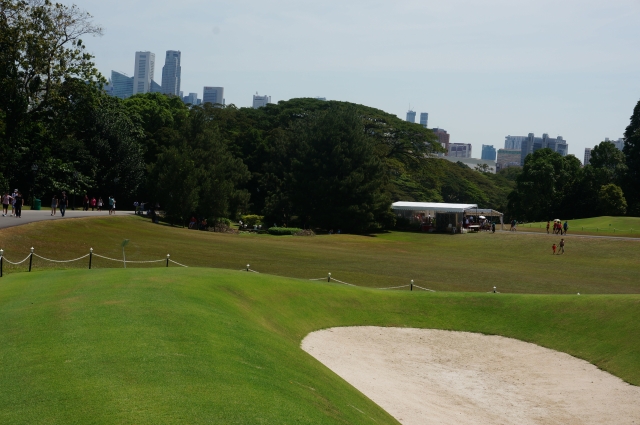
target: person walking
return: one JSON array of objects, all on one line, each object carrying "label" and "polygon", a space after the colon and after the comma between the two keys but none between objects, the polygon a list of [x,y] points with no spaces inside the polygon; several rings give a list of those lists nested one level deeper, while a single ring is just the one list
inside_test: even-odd
[{"label": "person walking", "polygon": [[550,225],[550,221],[548,221],[546,225],[546,231],[548,235],[549,233]]},{"label": "person walking", "polygon": [[8,192],[5,192],[2,197],[2,203],[3,212],[2,214],[5,218],[8,213],[9,204],[11,203],[11,197]]},{"label": "person walking", "polygon": [[93,212],[96,207],[97,203],[97,202],[95,197],[92,197],[91,202],[90,200],[91,209]]},{"label": "person walking", "polygon": [[15,200],[18,194],[18,189],[15,189],[11,196],[11,203],[12,211],[11,215],[14,216],[15,216]]},{"label": "person walking", "polygon": [[112,215],[114,207],[115,201],[113,197],[111,196],[109,196],[108,201],[109,211],[109,215]]},{"label": "person walking", "polygon": [[495,233],[496,227],[496,225],[494,221],[493,223],[492,221],[491,226],[492,233]]},{"label": "person walking", "polygon": [[565,250],[564,248],[565,246],[565,242],[562,238],[559,244],[559,254],[564,254]]},{"label": "person walking", "polygon": [[564,230],[564,235],[568,234],[567,233],[568,227],[568,221],[565,221],[563,226]]},{"label": "person walking", "polygon": [[88,211],[89,207],[89,198],[87,194],[85,194],[83,198],[83,209],[84,211]]},{"label": "person walking", "polygon": [[63,191],[58,204],[58,207],[62,217],[66,216],[65,215],[66,210],[68,206],[68,198],[65,191]]},{"label": "person walking", "polygon": [[55,216],[56,214],[56,209],[58,206],[58,200],[57,195],[54,194],[52,199],[51,202],[51,216]]},{"label": "person walking", "polygon": [[557,247],[555,243],[552,246],[553,255],[557,254],[556,253],[556,251]]},{"label": "person walking", "polygon": [[21,214],[22,208],[24,204],[24,200],[21,193],[17,191],[17,194],[14,199],[15,205],[15,217],[17,218],[21,218]]},{"label": "person walking", "polygon": [[102,211],[102,206],[103,208],[104,203],[101,197],[100,196],[97,202],[97,211]]}]

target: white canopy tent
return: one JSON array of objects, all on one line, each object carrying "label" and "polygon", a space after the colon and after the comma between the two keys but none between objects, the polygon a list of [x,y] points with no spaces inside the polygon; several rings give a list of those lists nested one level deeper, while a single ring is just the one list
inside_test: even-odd
[{"label": "white canopy tent", "polygon": [[399,211],[415,211],[420,212],[424,211],[435,212],[463,213],[467,210],[474,208],[477,208],[477,204],[466,204],[444,203],[422,202],[410,202],[400,201],[392,204],[392,209]]}]

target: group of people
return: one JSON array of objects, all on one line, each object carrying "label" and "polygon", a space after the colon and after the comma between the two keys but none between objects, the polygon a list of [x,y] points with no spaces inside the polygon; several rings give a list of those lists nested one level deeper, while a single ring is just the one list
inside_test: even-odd
[{"label": "group of people", "polygon": [[194,215],[192,217],[188,226],[189,229],[202,230],[206,230],[208,226],[208,223],[206,218],[202,218],[199,222]]},{"label": "group of people", "polygon": [[565,242],[563,237],[557,246],[555,243],[552,246],[553,255],[555,255],[557,250],[558,250],[558,255],[566,253],[565,252]]},{"label": "group of people", "polygon": [[9,214],[9,206],[11,206],[11,212],[10,216],[21,218],[21,214],[22,208],[24,204],[24,199],[21,192],[16,188],[13,193],[5,192],[2,196],[2,205],[3,209],[2,216],[5,217]]},{"label": "group of people", "polygon": [[[565,221],[563,225],[558,219],[558,221],[554,221],[553,226],[553,234],[555,234],[566,235],[569,226],[567,221]],[[550,229],[550,221],[548,221],[546,226],[546,230],[549,235]]]},{"label": "group of people", "polygon": [[[51,216],[55,216],[58,210],[63,218],[69,205],[69,198],[65,191],[62,191],[60,197],[54,194],[51,200]],[[88,211],[90,207],[92,211],[103,211],[104,202],[100,196],[96,200],[95,196],[90,199],[85,193],[83,200],[83,210]],[[111,195],[108,199],[109,209],[109,215],[115,214],[116,202],[114,198]]]}]

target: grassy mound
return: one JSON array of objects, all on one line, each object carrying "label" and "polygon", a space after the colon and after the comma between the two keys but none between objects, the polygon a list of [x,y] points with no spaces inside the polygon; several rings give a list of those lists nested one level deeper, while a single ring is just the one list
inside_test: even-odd
[{"label": "grassy mound", "polygon": [[[560,256],[552,256],[551,245],[560,241],[556,236],[506,233],[488,234],[444,235],[395,232],[371,237],[351,235],[324,235],[311,238],[285,237],[251,234],[221,234],[153,224],[141,217],[105,217],[42,222],[0,230],[0,242],[7,258],[13,261],[24,259],[33,245],[39,255],[60,260],[76,258],[88,253],[90,246],[98,253],[114,258],[123,258],[120,244],[124,238],[132,240],[126,248],[128,260],[163,259],[169,252],[172,259],[190,266],[214,267],[238,270],[250,264],[252,269],[270,274],[299,278],[320,278],[331,272],[335,278],[361,286],[382,287],[405,285],[413,279],[419,285],[440,291],[468,291],[487,292],[495,285],[502,293],[640,293],[640,252],[637,239],[625,240],[567,238],[567,254]],[[87,268],[87,260],[74,263],[49,263],[34,257],[34,271],[70,267]],[[93,268],[122,267],[121,263],[94,258]],[[26,271],[28,265],[12,267],[4,263],[7,274]],[[127,267],[159,267],[155,264],[132,264]]]},{"label": "grassy mound", "polygon": [[[569,226],[568,234],[576,234],[631,237],[640,238],[640,217],[620,217],[602,216],[589,218],[572,220],[568,220]],[[518,225],[523,230],[544,231],[546,234],[546,222],[530,223]]]},{"label": "grassy mound", "polygon": [[263,275],[213,269],[148,269],[78,270],[12,274],[1,279],[0,296],[0,422],[16,424],[47,423],[129,423],[134,424],[201,423],[247,424],[283,423],[396,423],[390,416],[298,347],[301,339],[311,331],[334,326],[370,325],[437,328],[505,335],[567,352],[588,360],[634,384],[640,384],[640,341],[630,336],[640,334],[638,318],[639,295],[560,296],[379,291]]}]

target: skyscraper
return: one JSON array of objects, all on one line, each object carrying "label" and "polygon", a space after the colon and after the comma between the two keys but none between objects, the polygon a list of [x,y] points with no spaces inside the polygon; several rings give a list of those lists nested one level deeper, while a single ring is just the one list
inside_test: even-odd
[{"label": "skyscraper", "polygon": [[213,87],[205,86],[203,89],[203,94],[202,103],[210,103],[214,105],[218,104],[223,105],[224,103],[224,87]]},{"label": "skyscraper", "polygon": [[111,84],[113,88],[111,94],[115,97],[123,99],[127,98],[133,95],[133,82],[134,78],[126,75],[126,74],[111,70]]},{"label": "skyscraper", "polygon": [[407,112],[406,119],[407,122],[415,123],[416,112],[411,110],[410,110]]},{"label": "skyscraper", "polygon": [[421,125],[425,128],[429,127],[428,126],[428,113],[424,113],[424,112],[420,114],[420,125]]},{"label": "skyscraper", "polygon": [[592,148],[585,148],[584,160],[583,165],[585,166],[589,164],[590,162]]},{"label": "skyscraper", "polygon": [[568,153],[568,145],[561,135],[556,138],[550,138],[548,134],[544,133],[541,137],[535,137],[533,133],[529,133],[527,137],[521,142],[521,165],[524,165],[524,161],[526,156],[540,149],[549,148],[565,157]]},{"label": "skyscraper", "polygon": [[505,137],[505,140],[504,149],[511,150],[515,149],[520,150],[521,148],[522,141],[526,140],[528,136],[510,136],[510,135]]},{"label": "skyscraper", "polygon": [[253,96],[253,108],[256,109],[265,106],[269,103],[271,103],[271,97],[269,96],[260,96],[256,93],[257,94]]},{"label": "skyscraper", "polygon": [[180,63],[181,59],[181,51],[166,50],[165,64],[162,70],[162,82],[161,80],[162,93],[169,95],[178,96],[180,92],[181,76],[181,67]]},{"label": "skyscraper", "polygon": [[496,160],[496,149],[492,146],[494,145],[484,145],[483,143],[482,148],[481,159],[486,160]]},{"label": "skyscraper", "polygon": [[441,145],[446,151],[447,153],[449,150],[450,138],[450,134],[448,134],[446,130],[439,128],[435,128],[432,130],[436,135],[438,141]]},{"label": "skyscraper", "polygon": [[196,105],[198,104],[198,94],[196,93],[189,93],[187,96],[183,97],[183,102],[187,104]]},{"label": "skyscraper", "polygon": [[143,93],[147,93],[151,91],[151,82],[154,78],[155,58],[155,54],[147,51],[148,52],[135,52],[135,62],[133,82],[133,94]]}]

